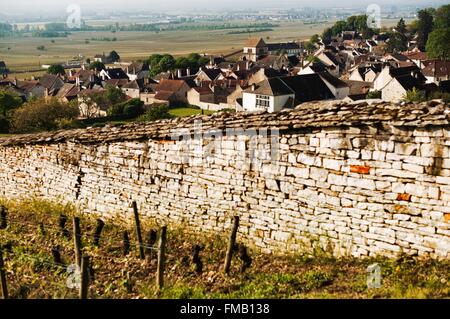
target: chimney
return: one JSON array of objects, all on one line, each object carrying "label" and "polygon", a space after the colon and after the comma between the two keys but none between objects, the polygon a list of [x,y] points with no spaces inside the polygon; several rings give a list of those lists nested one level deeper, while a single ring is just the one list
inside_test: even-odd
[{"label": "chimney", "polygon": [[16,87],[18,85],[18,81],[16,76],[13,81],[13,83]]},{"label": "chimney", "polygon": [[183,70],[179,69],[177,71],[177,77],[180,78],[182,77],[182,71]]},{"label": "chimney", "polygon": [[186,69],[187,76],[190,76],[191,75],[191,71],[189,67]]},{"label": "chimney", "polygon": [[81,86],[80,83],[80,79],[78,75],[76,78],[76,86]]},{"label": "chimney", "polygon": [[82,64],[81,68],[82,70],[86,70],[86,68],[85,64]]}]

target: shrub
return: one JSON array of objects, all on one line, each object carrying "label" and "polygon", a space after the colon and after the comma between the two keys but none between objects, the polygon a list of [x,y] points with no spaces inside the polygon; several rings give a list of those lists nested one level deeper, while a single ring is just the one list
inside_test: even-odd
[{"label": "shrub", "polygon": [[29,133],[41,131],[58,129],[67,125],[67,120],[75,119],[79,114],[79,110],[75,103],[62,103],[55,99],[47,101],[40,99],[41,100],[30,101],[14,111],[12,118],[12,128],[15,133]]},{"label": "shrub", "polygon": [[414,87],[412,89],[407,91],[405,97],[404,95],[404,100],[408,102],[421,102],[425,100],[425,97],[423,92],[418,90]]},{"label": "shrub", "polygon": [[142,114],[143,112],[143,107],[144,103],[138,99],[133,99],[128,101],[113,105],[109,108],[107,112],[109,116],[126,115],[131,117],[135,117]]},{"label": "shrub", "polygon": [[371,91],[367,93],[366,98],[369,99],[380,99],[381,97],[381,91]]},{"label": "shrub", "polygon": [[169,112],[169,108],[167,105],[161,104],[155,104],[157,105],[152,105],[143,115],[139,117],[138,121],[154,121],[162,119],[169,119],[173,117]]}]

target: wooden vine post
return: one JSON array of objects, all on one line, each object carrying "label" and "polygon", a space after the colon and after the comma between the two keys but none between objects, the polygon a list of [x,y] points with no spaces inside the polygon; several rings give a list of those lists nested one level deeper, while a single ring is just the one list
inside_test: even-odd
[{"label": "wooden vine post", "polygon": [[80,221],[79,217],[74,217],[73,220],[73,231],[74,239],[75,257],[75,261],[78,266],[81,267],[82,257],[81,248],[81,234]]},{"label": "wooden vine post", "polygon": [[90,257],[88,256],[84,256],[82,257],[81,268],[81,282],[79,294],[79,298],[82,299],[87,299],[88,295],[89,287],[89,269]]},{"label": "wooden vine post", "polygon": [[156,276],[156,285],[158,289],[162,289],[164,285],[164,278],[165,256],[166,239],[167,235],[167,228],[168,227],[164,226],[161,228],[158,247],[157,273]]},{"label": "wooden vine post", "polygon": [[8,293],[7,282],[6,273],[4,265],[3,254],[3,249],[0,245],[0,286],[2,294],[2,298],[4,299],[8,299]]},{"label": "wooden vine post", "polygon": [[228,246],[225,259],[224,266],[224,271],[227,275],[229,273],[231,265],[231,262],[235,245],[236,241],[236,237],[239,224],[239,216],[234,216],[233,218],[233,222],[232,229],[230,234]]},{"label": "wooden vine post", "polygon": [[139,215],[136,201],[133,201],[132,204],[133,211],[135,222],[135,229],[139,247],[139,255],[141,259],[145,259],[144,245],[143,244],[141,229],[140,224]]}]

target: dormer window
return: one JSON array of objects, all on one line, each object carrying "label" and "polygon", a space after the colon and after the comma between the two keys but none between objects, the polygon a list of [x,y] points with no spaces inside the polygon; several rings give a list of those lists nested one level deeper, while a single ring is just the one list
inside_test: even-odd
[{"label": "dormer window", "polygon": [[262,95],[256,95],[256,107],[261,108],[269,108],[270,104],[270,96]]}]

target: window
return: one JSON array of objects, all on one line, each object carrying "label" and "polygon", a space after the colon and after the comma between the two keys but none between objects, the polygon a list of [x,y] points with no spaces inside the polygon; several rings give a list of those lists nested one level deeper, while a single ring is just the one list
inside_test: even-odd
[{"label": "window", "polygon": [[270,96],[260,95],[256,95],[256,107],[263,108],[269,108],[270,104]]}]

